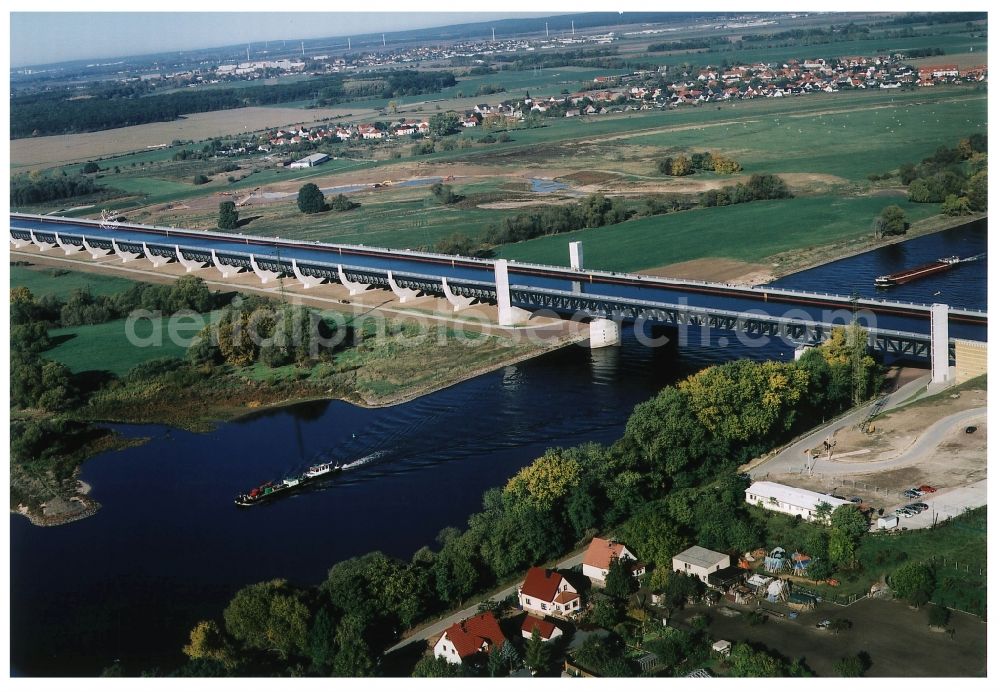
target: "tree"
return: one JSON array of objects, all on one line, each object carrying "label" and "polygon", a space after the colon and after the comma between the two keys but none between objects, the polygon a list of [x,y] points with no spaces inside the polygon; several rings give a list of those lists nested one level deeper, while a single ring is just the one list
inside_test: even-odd
[{"label": "tree", "polygon": [[876,239],[892,235],[901,235],[905,233],[909,225],[904,210],[897,205],[889,205],[882,210],[875,218],[872,224]]},{"label": "tree", "polygon": [[219,204],[218,228],[224,230],[230,230],[238,227],[239,214],[233,201],[226,201]]},{"label": "tree", "polygon": [[547,642],[542,641],[539,631],[535,628],[529,641],[526,646],[525,655],[525,662],[530,671],[534,673],[542,672],[548,669],[552,661],[552,652]]},{"label": "tree", "polygon": [[327,608],[321,607],[317,614],[309,631],[308,644],[308,655],[316,669],[323,672],[330,670],[334,662],[336,651],[335,637],[336,633],[336,623]]},{"label": "tree", "polygon": [[807,576],[816,581],[823,581],[830,578],[833,574],[829,561],[823,557],[813,556],[806,569]]},{"label": "tree", "polygon": [[685,176],[693,173],[691,162],[686,156],[678,156],[672,160],[671,168],[670,172],[672,176]]},{"label": "tree", "polygon": [[446,659],[431,655],[422,657],[417,663],[412,672],[412,677],[435,678],[461,677],[465,674],[462,665],[450,663]]},{"label": "tree", "polygon": [[99,172],[101,169],[97,163],[92,161],[88,161],[83,165],[82,172],[85,174],[90,174]]},{"label": "tree", "polygon": [[437,113],[431,116],[428,122],[429,130],[430,134],[436,137],[443,137],[460,131],[461,127],[459,123],[458,116],[451,111],[446,113]]},{"label": "tree", "polygon": [[832,564],[842,567],[849,568],[855,564],[856,560],[856,543],[846,532],[839,528],[834,527],[830,529],[829,535],[828,552],[829,559]]},{"label": "tree", "polygon": [[833,508],[831,504],[826,502],[820,502],[815,506],[814,513],[817,520],[825,523],[829,521]]},{"label": "tree", "polygon": [[288,586],[285,580],[278,579],[251,585],[239,590],[224,611],[225,628],[231,636],[250,647],[267,651],[276,651],[280,657],[285,658],[305,651],[307,640],[309,612],[298,593]]},{"label": "tree", "polygon": [[337,652],[334,658],[332,670],[333,674],[338,677],[360,677],[369,675],[373,669],[375,664],[366,637],[364,617],[349,612],[338,625],[335,640]]},{"label": "tree", "polygon": [[342,194],[339,194],[332,199],[330,206],[333,210],[339,212],[348,211],[361,205],[354,202],[346,196]]},{"label": "tree", "polygon": [[183,647],[183,651],[191,660],[206,659],[217,661],[229,669],[235,668],[237,663],[232,647],[226,640],[215,621],[200,621],[192,630],[190,634],[190,642]]},{"label": "tree", "polygon": [[524,498],[536,507],[547,507],[566,496],[579,482],[582,469],[576,460],[564,454],[563,450],[552,449],[520,471],[507,482],[504,492],[518,498]]},{"label": "tree", "polygon": [[301,187],[298,193],[297,202],[299,210],[303,213],[309,214],[318,213],[326,210],[327,208],[322,191],[313,183],[307,183]]},{"label": "tree", "polygon": [[834,665],[834,669],[840,677],[861,677],[869,666],[866,663],[864,652],[840,659]]},{"label": "tree", "polygon": [[193,179],[193,185],[200,185],[208,183],[210,180],[206,175],[202,174],[196,174]]},{"label": "tree", "polygon": [[970,215],[972,212],[970,201],[968,197],[949,194],[942,203],[942,213],[951,216],[959,216]]},{"label": "tree", "polygon": [[935,627],[942,628],[946,626],[950,619],[950,611],[944,606],[933,604],[928,608],[928,623],[930,627]]},{"label": "tree", "polygon": [[455,194],[451,186],[436,182],[431,187],[432,194],[437,201],[442,204],[451,204],[459,200],[459,196]]},{"label": "tree", "polygon": [[763,651],[755,650],[750,644],[741,642],[733,646],[729,659],[733,675],[737,677],[783,677],[785,672],[782,661]]},{"label": "tree", "polygon": [[856,543],[869,532],[870,526],[868,520],[857,505],[852,503],[838,506],[832,513],[830,520],[831,526],[841,530]]},{"label": "tree", "polygon": [[635,591],[637,586],[636,581],[631,572],[631,561],[627,559],[621,559],[614,557],[610,562],[604,590],[611,597],[623,601],[627,599],[631,593]]},{"label": "tree", "polygon": [[897,598],[905,599],[912,605],[917,606],[922,605],[928,601],[933,593],[935,586],[935,576],[931,568],[922,563],[910,561],[900,567],[890,578],[889,582]]}]

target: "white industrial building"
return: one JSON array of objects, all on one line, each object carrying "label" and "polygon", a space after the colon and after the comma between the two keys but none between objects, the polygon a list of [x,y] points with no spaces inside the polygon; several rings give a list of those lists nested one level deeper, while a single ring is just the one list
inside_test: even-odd
[{"label": "white industrial building", "polygon": [[306,168],[316,166],[326,162],[330,159],[330,155],[323,153],[316,153],[294,162],[289,166],[292,168]]},{"label": "white industrial building", "polygon": [[842,505],[851,504],[848,500],[844,500],[825,494],[772,482],[766,481],[757,481],[745,490],[746,502],[752,505],[760,506],[765,509],[800,517],[807,520],[816,520],[816,510],[818,505],[825,503],[831,507],[831,511]]},{"label": "white industrial building", "polygon": [[697,545],[689,548],[672,558],[672,566],[674,571],[678,571],[689,575],[693,575],[705,583],[708,583],[708,575],[730,566],[730,556]]}]

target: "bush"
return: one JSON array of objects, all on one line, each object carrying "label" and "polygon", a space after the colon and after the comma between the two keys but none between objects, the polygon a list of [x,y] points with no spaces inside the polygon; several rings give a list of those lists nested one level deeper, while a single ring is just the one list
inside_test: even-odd
[{"label": "bush", "polygon": [[101,170],[98,164],[89,160],[82,168],[82,172],[85,174],[90,174],[99,172]]},{"label": "bush", "polygon": [[931,605],[928,611],[928,622],[929,626],[942,628],[946,626],[950,619],[950,611],[946,607],[934,604],[936,605]]},{"label": "bush", "polygon": [[321,212],[327,210],[327,206],[322,192],[314,183],[307,183],[300,188],[298,195],[297,202],[299,210],[303,213],[310,214]]},{"label": "bush", "polygon": [[193,184],[197,185],[201,185],[209,182],[209,178],[203,174],[199,174],[193,177]]}]

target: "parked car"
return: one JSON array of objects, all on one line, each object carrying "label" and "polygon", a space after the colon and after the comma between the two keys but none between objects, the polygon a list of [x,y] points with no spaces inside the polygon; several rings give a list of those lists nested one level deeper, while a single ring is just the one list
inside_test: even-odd
[{"label": "parked car", "polygon": [[816,624],[816,627],[820,629],[825,629],[829,627],[831,623],[831,621],[827,619],[820,622]]},{"label": "parked car", "polygon": [[914,507],[919,509],[921,511],[926,510],[930,507],[926,504],[921,502],[916,502],[918,503],[912,503],[911,505],[907,505],[907,507]]},{"label": "parked car", "polygon": [[856,504],[860,504],[864,501],[861,497],[857,496],[852,496],[854,497],[849,498],[849,501]]},{"label": "parked car", "polygon": [[905,498],[913,499],[920,496],[920,493],[913,490],[905,490],[902,494]]},{"label": "parked car", "polygon": [[914,493],[917,496],[923,495],[925,491],[924,491],[917,487],[913,487],[913,488],[908,489],[908,492]]},{"label": "parked car", "polygon": [[969,434],[975,433],[977,430],[977,426],[967,426],[965,430],[966,433]]},{"label": "parked car", "polygon": [[914,504],[907,504],[904,508],[914,513],[914,514],[918,514],[923,511],[923,508],[918,507]]},{"label": "parked car", "polygon": [[915,514],[909,510],[905,508],[899,508],[895,510],[895,515],[902,517],[910,517]]},{"label": "parked car", "polygon": [[922,485],[917,489],[922,493],[931,493],[936,492],[936,488],[932,486],[928,485]]}]

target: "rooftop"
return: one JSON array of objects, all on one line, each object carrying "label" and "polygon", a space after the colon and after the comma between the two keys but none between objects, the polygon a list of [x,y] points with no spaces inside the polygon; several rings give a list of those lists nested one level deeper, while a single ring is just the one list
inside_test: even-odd
[{"label": "rooftop", "polygon": [[698,567],[708,568],[729,557],[725,554],[714,551],[696,545],[687,549],[673,558]]},{"label": "rooftop", "polygon": [[840,505],[851,504],[849,500],[842,500],[825,494],[768,481],[756,481],[746,489],[747,495],[753,495],[757,497],[770,498],[772,497],[781,502],[797,507],[813,509],[821,502],[829,504],[834,509]]}]

